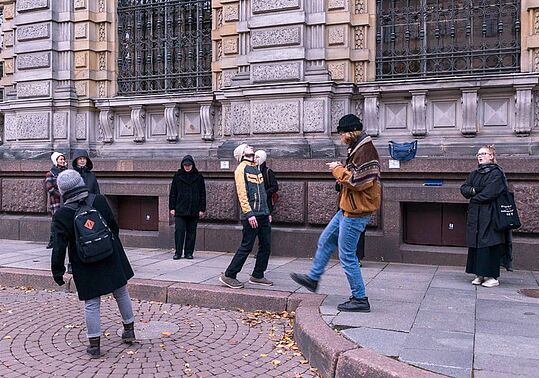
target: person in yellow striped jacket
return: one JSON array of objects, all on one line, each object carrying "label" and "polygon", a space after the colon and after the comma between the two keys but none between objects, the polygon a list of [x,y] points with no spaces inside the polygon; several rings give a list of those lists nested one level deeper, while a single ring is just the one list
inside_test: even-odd
[{"label": "person in yellow striped jacket", "polygon": [[237,275],[241,270],[248,256],[252,250],[256,239],[258,236],[260,248],[249,283],[257,285],[270,286],[274,283],[264,277],[271,251],[271,235],[270,212],[268,206],[263,176],[254,160],[255,148],[246,144],[240,144],[234,151],[234,156],[239,163],[235,171],[235,180],[236,190],[241,209],[240,219],[243,227],[241,244],[225,272],[219,278],[220,282],[226,286],[233,288],[241,288],[245,285],[237,279]]}]

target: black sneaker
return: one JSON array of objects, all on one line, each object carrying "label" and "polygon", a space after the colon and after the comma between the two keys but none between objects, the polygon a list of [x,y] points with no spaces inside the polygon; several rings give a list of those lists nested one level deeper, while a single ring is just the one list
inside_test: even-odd
[{"label": "black sneaker", "polygon": [[354,297],[350,297],[350,300],[341,304],[338,305],[337,308],[339,311],[348,312],[370,312],[370,305],[367,297],[364,297],[360,299],[358,299]]},{"label": "black sneaker", "polygon": [[173,259],[174,260],[176,260],[181,259],[181,255],[178,254],[174,254]]},{"label": "black sneaker", "polygon": [[312,292],[316,292],[318,285],[318,281],[316,281],[310,278],[305,274],[291,273],[290,275],[293,280],[297,283],[303,286]]}]

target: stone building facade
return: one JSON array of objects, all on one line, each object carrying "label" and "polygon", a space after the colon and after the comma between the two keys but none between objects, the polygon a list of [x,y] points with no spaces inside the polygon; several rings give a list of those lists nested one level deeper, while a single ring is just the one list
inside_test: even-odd
[{"label": "stone building facade", "polygon": [[[3,64],[0,136],[0,234],[6,238],[46,240],[49,226],[42,183],[52,151],[90,150],[100,184],[117,211],[128,245],[172,247],[173,225],[168,216],[169,183],[184,154],[192,154],[207,179],[209,207],[198,236],[198,249],[234,251],[240,238],[238,207],[234,193],[232,149],[243,140],[268,151],[270,164],[279,177],[282,193],[274,219],[274,254],[311,256],[320,230],[335,212],[336,194],[324,163],[346,155],[336,136],[337,120],[346,113],[358,114],[381,153],[383,169],[383,206],[370,223],[367,240],[367,259],[421,263],[462,264],[467,254],[462,242],[465,202],[457,188],[476,164],[475,153],[481,145],[494,143],[520,207],[523,226],[514,236],[515,265],[538,268],[539,196],[539,1],[448,1],[444,7],[433,1],[393,2],[368,0],[207,0],[149,2],[133,0],[2,0],[2,49],[0,55]],[[387,146],[389,141],[419,140],[416,159],[398,164],[389,160]]]}]

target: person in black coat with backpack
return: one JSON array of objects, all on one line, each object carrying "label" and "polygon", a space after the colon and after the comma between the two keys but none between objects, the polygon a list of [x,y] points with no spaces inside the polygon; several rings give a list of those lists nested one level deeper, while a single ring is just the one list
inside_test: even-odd
[{"label": "person in black coat with backpack", "polygon": [[[65,204],[53,215],[53,247],[51,261],[51,269],[54,280],[60,286],[65,283],[63,277],[65,270],[64,264],[66,249],[72,266],[72,272],[79,299],[85,302],[85,316],[89,345],[87,351],[91,358],[100,358],[100,297],[112,293],[117,302],[122,318],[124,329],[121,339],[126,343],[131,343],[135,340],[134,325],[134,317],[131,302],[127,288],[127,282],[134,274],[119,238],[119,229],[112,212],[104,196],[91,194],[93,201],[92,207],[98,211],[111,232],[112,236],[112,254],[98,261],[91,263],[84,263],[78,247],[74,221],[77,213],[76,209],[88,200],[89,192],[80,174],[74,170],[68,169],[59,174],[57,178],[57,184]],[[91,229],[95,226],[90,222],[87,227]]]},{"label": "person in black coat with backpack", "polygon": [[72,165],[73,169],[77,171],[81,176],[83,178],[84,182],[88,189],[89,193],[100,194],[100,189],[95,175],[92,171],[93,167],[93,163],[90,158],[87,151],[82,149],[78,149],[74,151],[72,158]]},{"label": "person in black coat with backpack", "polygon": [[175,253],[173,257],[174,260],[180,259],[183,253],[186,259],[193,259],[193,255],[195,246],[197,226],[199,218],[204,216],[206,209],[206,192],[204,178],[197,170],[194,160],[191,155],[186,155],[182,160],[180,168],[175,174],[172,181],[169,196],[169,210],[171,215],[175,217]]},{"label": "person in black coat with backpack", "polygon": [[468,249],[466,272],[477,275],[471,284],[487,287],[494,287],[499,285],[498,278],[500,274],[500,259],[506,252],[506,232],[494,230],[494,221],[495,201],[506,189],[506,180],[503,172],[497,164],[494,146],[488,145],[479,149],[477,156],[479,166],[471,172],[460,189],[462,195],[470,201],[468,207],[466,237]]}]

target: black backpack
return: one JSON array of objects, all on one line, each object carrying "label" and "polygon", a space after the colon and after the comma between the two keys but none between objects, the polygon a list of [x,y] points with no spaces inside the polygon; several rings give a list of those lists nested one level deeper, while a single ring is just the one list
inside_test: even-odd
[{"label": "black backpack", "polygon": [[76,241],[76,247],[79,258],[84,263],[88,264],[100,261],[110,256],[114,252],[113,245],[114,236],[103,217],[93,205],[96,195],[90,193],[86,199],[75,204],[67,204],[66,206],[76,211],[74,219],[74,225]]}]

